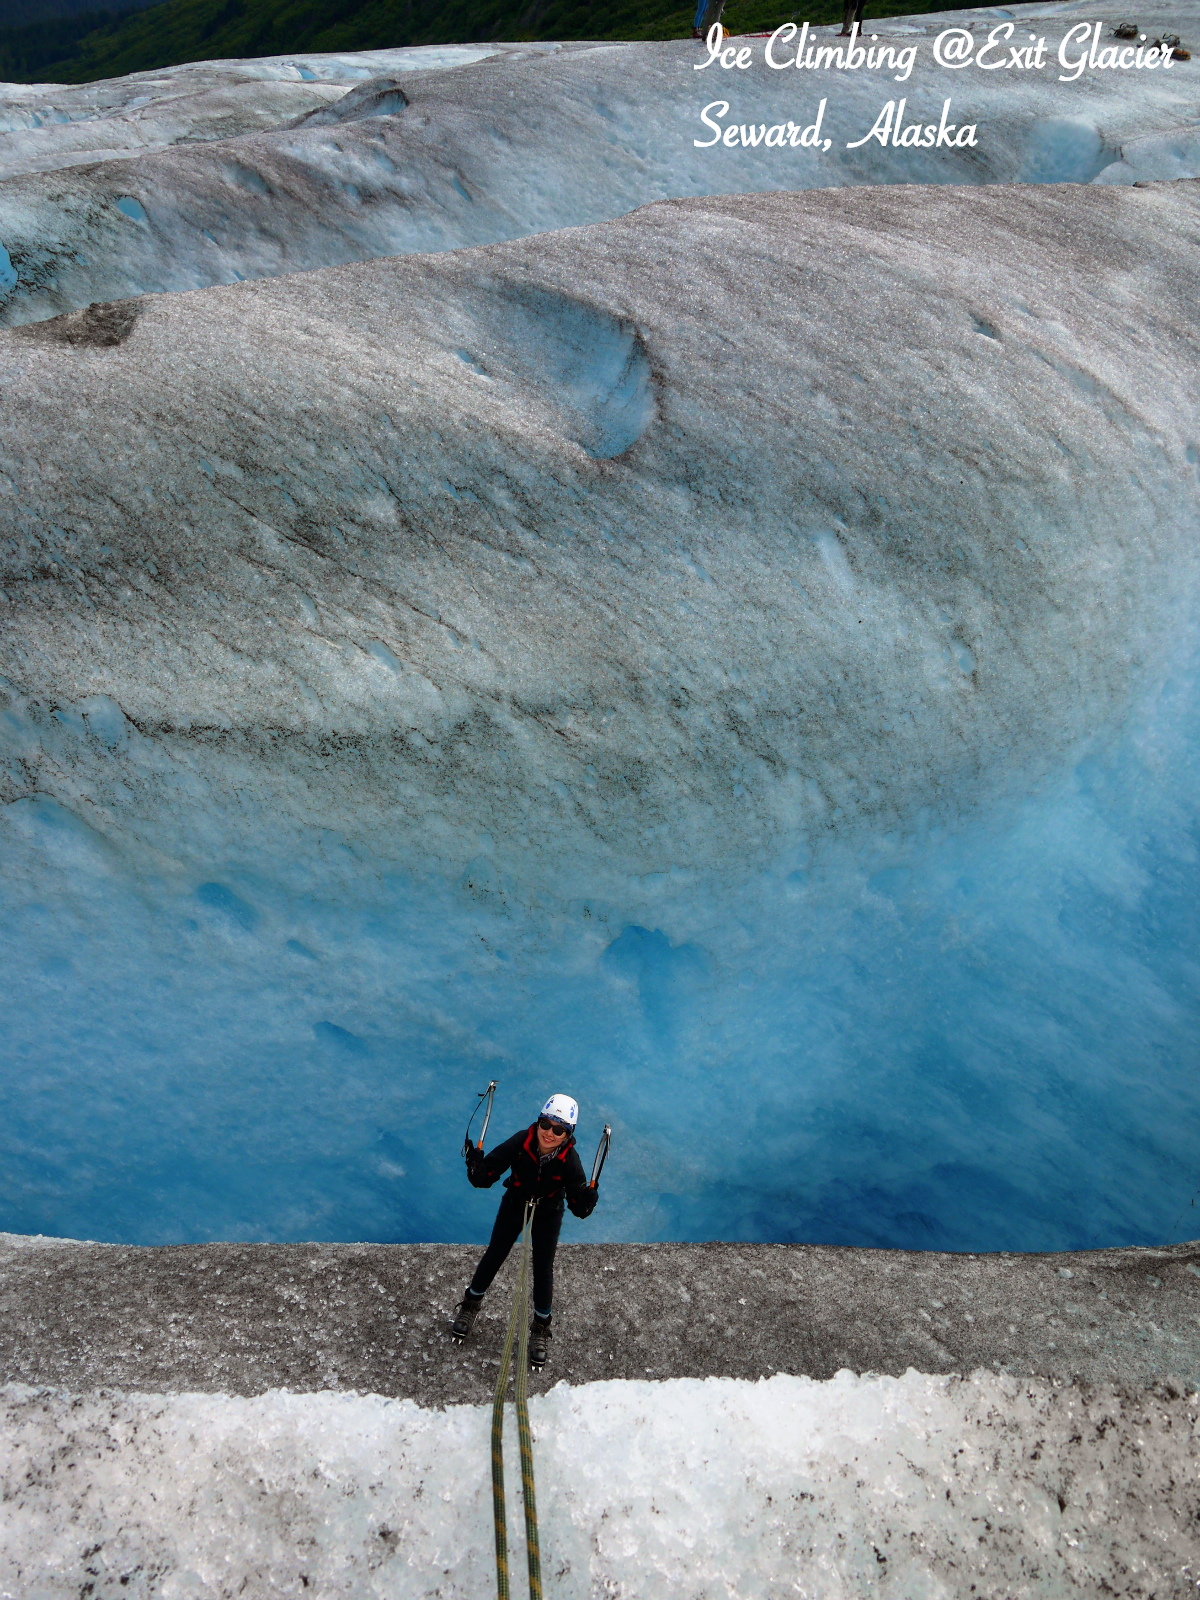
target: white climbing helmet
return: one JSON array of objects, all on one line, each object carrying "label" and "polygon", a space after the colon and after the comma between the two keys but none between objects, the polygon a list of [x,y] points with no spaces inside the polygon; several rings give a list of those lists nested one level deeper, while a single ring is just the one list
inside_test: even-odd
[{"label": "white climbing helmet", "polygon": [[539,1113],[540,1117],[550,1118],[566,1125],[572,1130],[577,1126],[578,1108],[575,1100],[564,1094],[552,1094]]}]

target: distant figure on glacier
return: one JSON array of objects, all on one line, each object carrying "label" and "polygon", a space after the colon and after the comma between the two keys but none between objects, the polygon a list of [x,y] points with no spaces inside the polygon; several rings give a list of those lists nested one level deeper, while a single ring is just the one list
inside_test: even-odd
[{"label": "distant figure on glacier", "polygon": [[[725,5],[725,0],[698,0],[692,33],[693,39],[705,39],[713,26],[720,23]],[[706,29],[704,25],[710,6],[715,6],[712,19]]]},{"label": "distant figure on glacier", "polygon": [[547,1363],[551,1333],[554,1259],[566,1203],[576,1217],[587,1218],[595,1208],[599,1189],[588,1182],[574,1144],[579,1109],[575,1100],[564,1094],[554,1094],[546,1101],[536,1122],[527,1129],[519,1131],[486,1155],[468,1141],[465,1151],[468,1177],[474,1187],[490,1188],[505,1170],[511,1168],[488,1246],[458,1307],[450,1333],[459,1342],[469,1335],[485,1293],[521,1233],[526,1203],[532,1198],[538,1201],[532,1221],[533,1302],[534,1310],[529,1347],[530,1367],[541,1368]]}]

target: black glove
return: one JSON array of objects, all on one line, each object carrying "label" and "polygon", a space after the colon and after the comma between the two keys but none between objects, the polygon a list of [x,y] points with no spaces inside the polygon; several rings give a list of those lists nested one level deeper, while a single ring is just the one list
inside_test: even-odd
[{"label": "black glove", "polygon": [[585,1219],[591,1215],[595,1208],[598,1197],[598,1186],[589,1185],[570,1198],[570,1209],[577,1218]]},{"label": "black glove", "polygon": [[467,1167],[468,1177],[473,1179],[477,1172],[479,1167],[483,1160],[483,1155],[476,1145],[468,1141],[465,1145],[464,1152]]}]

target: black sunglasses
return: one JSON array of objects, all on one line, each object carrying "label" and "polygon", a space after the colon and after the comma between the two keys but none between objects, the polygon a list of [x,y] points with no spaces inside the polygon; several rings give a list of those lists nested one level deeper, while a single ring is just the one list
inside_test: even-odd
[{"label": "black sunglasses", "polygon": [[567,1125],[544,1117],[540,1117],[538,1123],[539,1128],[544,1131],[553,1132],[560,1134],[568,1134],[571,1130]]}]

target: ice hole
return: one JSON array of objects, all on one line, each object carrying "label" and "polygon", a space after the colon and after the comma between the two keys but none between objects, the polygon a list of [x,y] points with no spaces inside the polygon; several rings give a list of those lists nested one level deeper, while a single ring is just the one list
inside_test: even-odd
[{"label": "ice hole", "polygon": [[517,362],[557,409],[565,413],[566,430],[594,460],[613,459],[631,448],[650,426],[656,414],[651,363],[637,328],[585,303],[543,292],[511,297],[504,309],[504,328],[497,331],[508,340]]},{"label": "ice hole", "polygon": [[1118,159],[1118,153],[1108,148],[1095,126],[1082,120],[1066,118],[1051,118],[1035,124],[1030,136],[1025,157],[1017,181],[1042,184],[1069,183],[1089,184],[1106,168]]},{"label": "ice hole", "polygon": [[258,916],[254,909],[226,886],[218,882],[209,882],[200,885],[195,892],[195,897],[203,905],[218,913],[227,922],[245,931],[252,931],[257,924]]},{"label": "ice hole", "polygon": [[324,1019],[314,1024],[313,1031],[318,1040],[354,1056],[364,1056],[369,1053],[367,1044],[355,1034],[341,1026]]},{"label": "ice hole", "polygon": [[272,192],[265,178],[258,171],[235,161],[227,170],[229,181],[246,191],[262,195],[268,195]]},{"label": "ice hole", "polygon": [[128,724],[120,707],[109,696],[97,695],[88,698],[81,702],[79,708],[86,720],[88,730],[106,746],[114,748],[122,742],[128,732]]},{"label": "ice hole", "polygon": [[302,119],[305,126],[358,121],[375,117],[399,115],[411,103],[396,79],[388,77],[374,77],[357,84],[331,105],[322,107]]},{"label": "ice hole", "polygon": [[116,204],[117,208],[123,215],[136,222],[143,223],[148,222],[147,213],[139,201],[129,196],[122,196],[117,199]]}]

